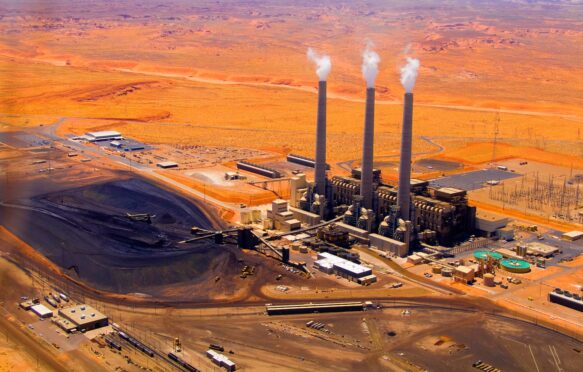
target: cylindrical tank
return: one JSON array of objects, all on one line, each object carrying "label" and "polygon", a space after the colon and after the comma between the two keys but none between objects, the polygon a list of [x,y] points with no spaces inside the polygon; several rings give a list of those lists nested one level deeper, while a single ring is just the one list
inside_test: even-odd
[{"label": "cylindrical tank", "polygon": [[442,276],[447,277],[451,277],[453,273],[452,269],[448,268],[443,268],[441,271]]},{"label": "cylindrical tank", "polygon": [[308,253],[308,248],[305,246],[300,246],[299,251],[300,249],[300,253]]},{"label": "cylindrical tank", "polygon": [[293,242],[291,245],[292,250],[295,251],[299,251],[301,244],[298,242]]},{"label": "cylindrical tank", "polygon": [[527,252],[527,246],[523,244],[518,244],[516,247],[516,253],[517,255],[522,257],[526,256]]},{"label": "cylindrical tank", "polygon": [[440,274],[442,271],[442,267],[438,265],[434,265],[432,268],[432,272],[435,274]]},{"label": "cylindrical tank", "polygon": [[504,259],[500,261],[500,263],[501,267],[505,270],[509,272],[516,273],[526,273],[530,271],[530,267],[529,263],[523,260],[515,259]]},{"label": "cylindrical tank", "polygon": [[493,287],[495,286],[494,281],[494,275],[490,273],[485,273],[483,279],[484,277],[484,285],[489,287]]},{"label": "cylindrical tank", "polygon": [[496,261],[500,261],[503,257],[500,253],[491,251],[483,250],[478,250],[474,252],[474,258],[479,261],[487,261],[489,256]]}]

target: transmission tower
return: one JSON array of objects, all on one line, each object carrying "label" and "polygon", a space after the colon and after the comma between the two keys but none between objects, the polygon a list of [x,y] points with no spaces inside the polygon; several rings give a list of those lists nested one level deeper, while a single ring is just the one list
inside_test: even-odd
[{"label": "transmission tower", "polygon": [[494,136],[493,143],[492,162],[492,166],[494,166],[495,165],[496,153],[497,137],[498,139],[499,129],[500,117],[499,112],[497,112],[494,121]]}]

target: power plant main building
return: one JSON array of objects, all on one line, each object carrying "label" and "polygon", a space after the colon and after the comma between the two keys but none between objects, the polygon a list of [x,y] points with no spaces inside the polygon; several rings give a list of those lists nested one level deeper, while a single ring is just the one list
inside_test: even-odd
[{"label": "power plant main building", "polygon": [[[474,230],[476,209],[468,204],[466,191],[452,188],[441,188],[431,187],[428,181],[411,179],[413,111],[413,94],[411,90],[414,83],[418,61],[409,59],[410,64],[415,61],[413,81],[403,81],[411,71],[403,69],[402,81],[405,88],[398,187],[383,183],[380,170],[374,168],[374,113],[375,97],[374,78],[372,85],[366,74],[367,82],[362,160],[360,168],[353,169],[350,176],[335,176],[328,180],[326,173],[326,81],[321,79],[319,83],[316,141],[315,179],[313,183],[305,182],[305,176],[293,177],[291,184],[291,206],[303,211],[319,215],[323,219],[329,219],[336,216],[342,216],[343,225],[350,225],[358,236],[358,231],[379,237],[395,247],[394,252],[402,256],[407,254],[421,243],[450,245],[464,238]],[[363,73],[367,73],[363,63]]]}]

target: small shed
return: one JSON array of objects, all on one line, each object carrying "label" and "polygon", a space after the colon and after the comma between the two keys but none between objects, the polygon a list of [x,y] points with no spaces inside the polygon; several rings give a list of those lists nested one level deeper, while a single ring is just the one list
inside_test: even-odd
[{"label": "small shed", "polygon": [[179,167],[178,166],[178,163],[170,161],[165,161],[157,163],[157,167],[164,169],[175,168]]},{"label": "small shed", "polygon": [[41,304],[36,304],[38,305],[31,306],[30,309],[37,315],[41,318],[49,318],[53,316],[53,312],[45,306]]}]

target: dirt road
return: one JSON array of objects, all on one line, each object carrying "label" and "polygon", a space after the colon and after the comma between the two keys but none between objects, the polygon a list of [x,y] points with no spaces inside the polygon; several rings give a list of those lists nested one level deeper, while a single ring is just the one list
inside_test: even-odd
[{"label": "dirt road", "polygon": [[[238,81],[234,80],[218,79],[180,74],[154,72],[152,71],[138,71],[133,69],[121,68],[115,68],[112,70],[126,73],[188,80],[202,83],[222,85],[235,85],[254,86],[297,90],[316,94],[318,90],[313,87],[300,85],[288,85],[269,82]],[[583,122],[583,117],[575,115],[563,113],[545,112],[527,110],[501,109],[461,105],[432,104],[424,103],[416,103],[417,106],[424,107],[438,108],[455,110],[485,112],[501,113],[532,116],[549,117],[558,117],[579,122]],[[327,98],[359,103],[364,103],[364,99],[356,98],[340,94],[329,92]],[[385,105],[401,105],[403,102],[396,100],[376,100],[376,104]]]},{"label": "dirt road", "polygon": [[12,321],[8,320],[2,315],[0,318],[0,333],[7,337],[0,339],[0,345],[17,345],[18,352],[12,353],[9,357],[16,359],[17,355],[11,355],[15,353],[27,362],[27,366],[32,369],[46,371],[60,371],[67,370],[67,367],[56,359],[55,355],[52,353],[42,344],[33,339],[31,335]]}]

